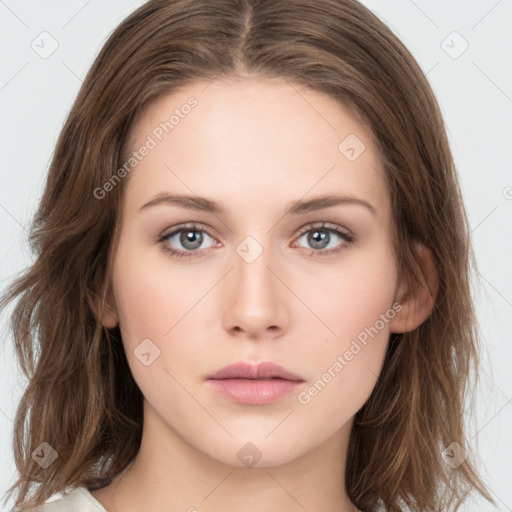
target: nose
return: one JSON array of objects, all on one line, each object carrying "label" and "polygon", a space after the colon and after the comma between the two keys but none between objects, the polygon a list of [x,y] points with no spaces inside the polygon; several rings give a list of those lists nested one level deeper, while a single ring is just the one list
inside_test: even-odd
[{"label": "nose", "polygon": [[[270,249],[261,247],[262,251],[254,260],[245,253],[243,245],[233,256],[233,263],[234,267],[225,283],[223,307],[223,320],[224,328],[232,334],[239,336],[244,334],[251,339],[262,338],[276,338],[280,336],[286,331],[289,318],[289,312],[286,306],[286,298],[290,292],[283,283],[285,279],[276,260],[271,258]],[[248,253],[256,249],[252,246]]]}]

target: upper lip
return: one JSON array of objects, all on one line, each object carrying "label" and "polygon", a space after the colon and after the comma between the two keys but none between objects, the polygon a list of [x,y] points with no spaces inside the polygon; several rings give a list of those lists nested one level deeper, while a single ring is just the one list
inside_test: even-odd
[{"label": "upper lip", "polygon": [[227,366],[218,371],[209,377],[209,379],[232,379],[236,378],[249,379],[262,379],[279,378],[294,381],[303,382],[302,378],[283,367],[273,362],[263,362],[255,365],[241,361]]}]

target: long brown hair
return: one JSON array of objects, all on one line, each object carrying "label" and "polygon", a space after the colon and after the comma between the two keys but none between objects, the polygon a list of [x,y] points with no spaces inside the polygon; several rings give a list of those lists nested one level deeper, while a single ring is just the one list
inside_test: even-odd
[{"label": "long brown hair", "polygon": [[[454,442],[468,451],[464,421],[464,405],[472,372],[478,373],[478,330],[468,281],[474,264],[466,215],[441,114],[432,90],[416,61],[396,36],[372,12],[354,0],[151,0],[131,14],[110,36],[89,71],[59,137],[39,207],[32,221],[29,242],[36,261],[11,284],[2,298],[1,307],[18,297],[10,322],[17,356],[28,383],[15,417],[14,454],[19,477],[8,493],[17,492],[15,506],[33,506],[70,487],[100,488],[130,465],[139,450],[142,432],[142,395],[129,370],[118,327],[108,330],[100,322],[110,288],[113,255],[117,241],[124,179],[101,201],[95,194],[123,164],[135,119],[155,99],[193,81],[238,76],[280,77],[325,93],[350,106],[372,130],[384,165],[393,211],[393,243],[400,275],[411,283],[425,283],[413,245],[418,241],[431,251],[439,276],[439,289],[431,316],[412,332],[391,335],[384,367],[372,394],[355,418],[346,465],[346,488],[351,501],[364,511],[401,511],[409,507],[418,511],[455,510],[474,489],[494,504],[469,458],[455,468],[446,463],[441,453]],[[30,455],[45,441],[59,454],[50,467],[42,468]]]}]

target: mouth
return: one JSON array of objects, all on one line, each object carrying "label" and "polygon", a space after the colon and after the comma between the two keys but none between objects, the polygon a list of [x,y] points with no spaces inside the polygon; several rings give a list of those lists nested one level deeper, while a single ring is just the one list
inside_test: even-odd
[{"label": "mouth", "polygon": [[212,389],[230,400],[240,404],[253,405],[266,405],[278,401],[293,392],[304,382],[302,378],[279,364],[272,362],[263,362],[256,365],[241,361],[225,367],[215,373],[208,378],[208,382]]}]

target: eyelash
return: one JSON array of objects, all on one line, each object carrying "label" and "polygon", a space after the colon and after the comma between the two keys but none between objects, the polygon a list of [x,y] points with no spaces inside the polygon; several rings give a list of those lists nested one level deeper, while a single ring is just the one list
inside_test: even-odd
[{"label": "eyelash", "polygon": [[[209,237],[214,238],[207,229],[197,224],[191,223],[189,224],[176,226],[176,229],[169,233],[165,233],[157,237],[156,242],[161,245],[162,250],[174,257],[191,259],[198,256],[201,251],[178,251],[169,247],[165,243],[169,238],[183,231],[194,231],[206,233]],[[355,242],[355,237],[351,234],[336,227],[329,227],[327,223],[323,222],[318,225],[312,225],[302,230],[298,237],[299,239],[305,234],[311,231],[316,230],[325,231],[336,235],[343,239],[345,243],[335,249],[321,250],[317,250],[313,249],[309,255],[311,257],[316,255],[327,256],[339,253],[345,249],[347,245]]]}]

